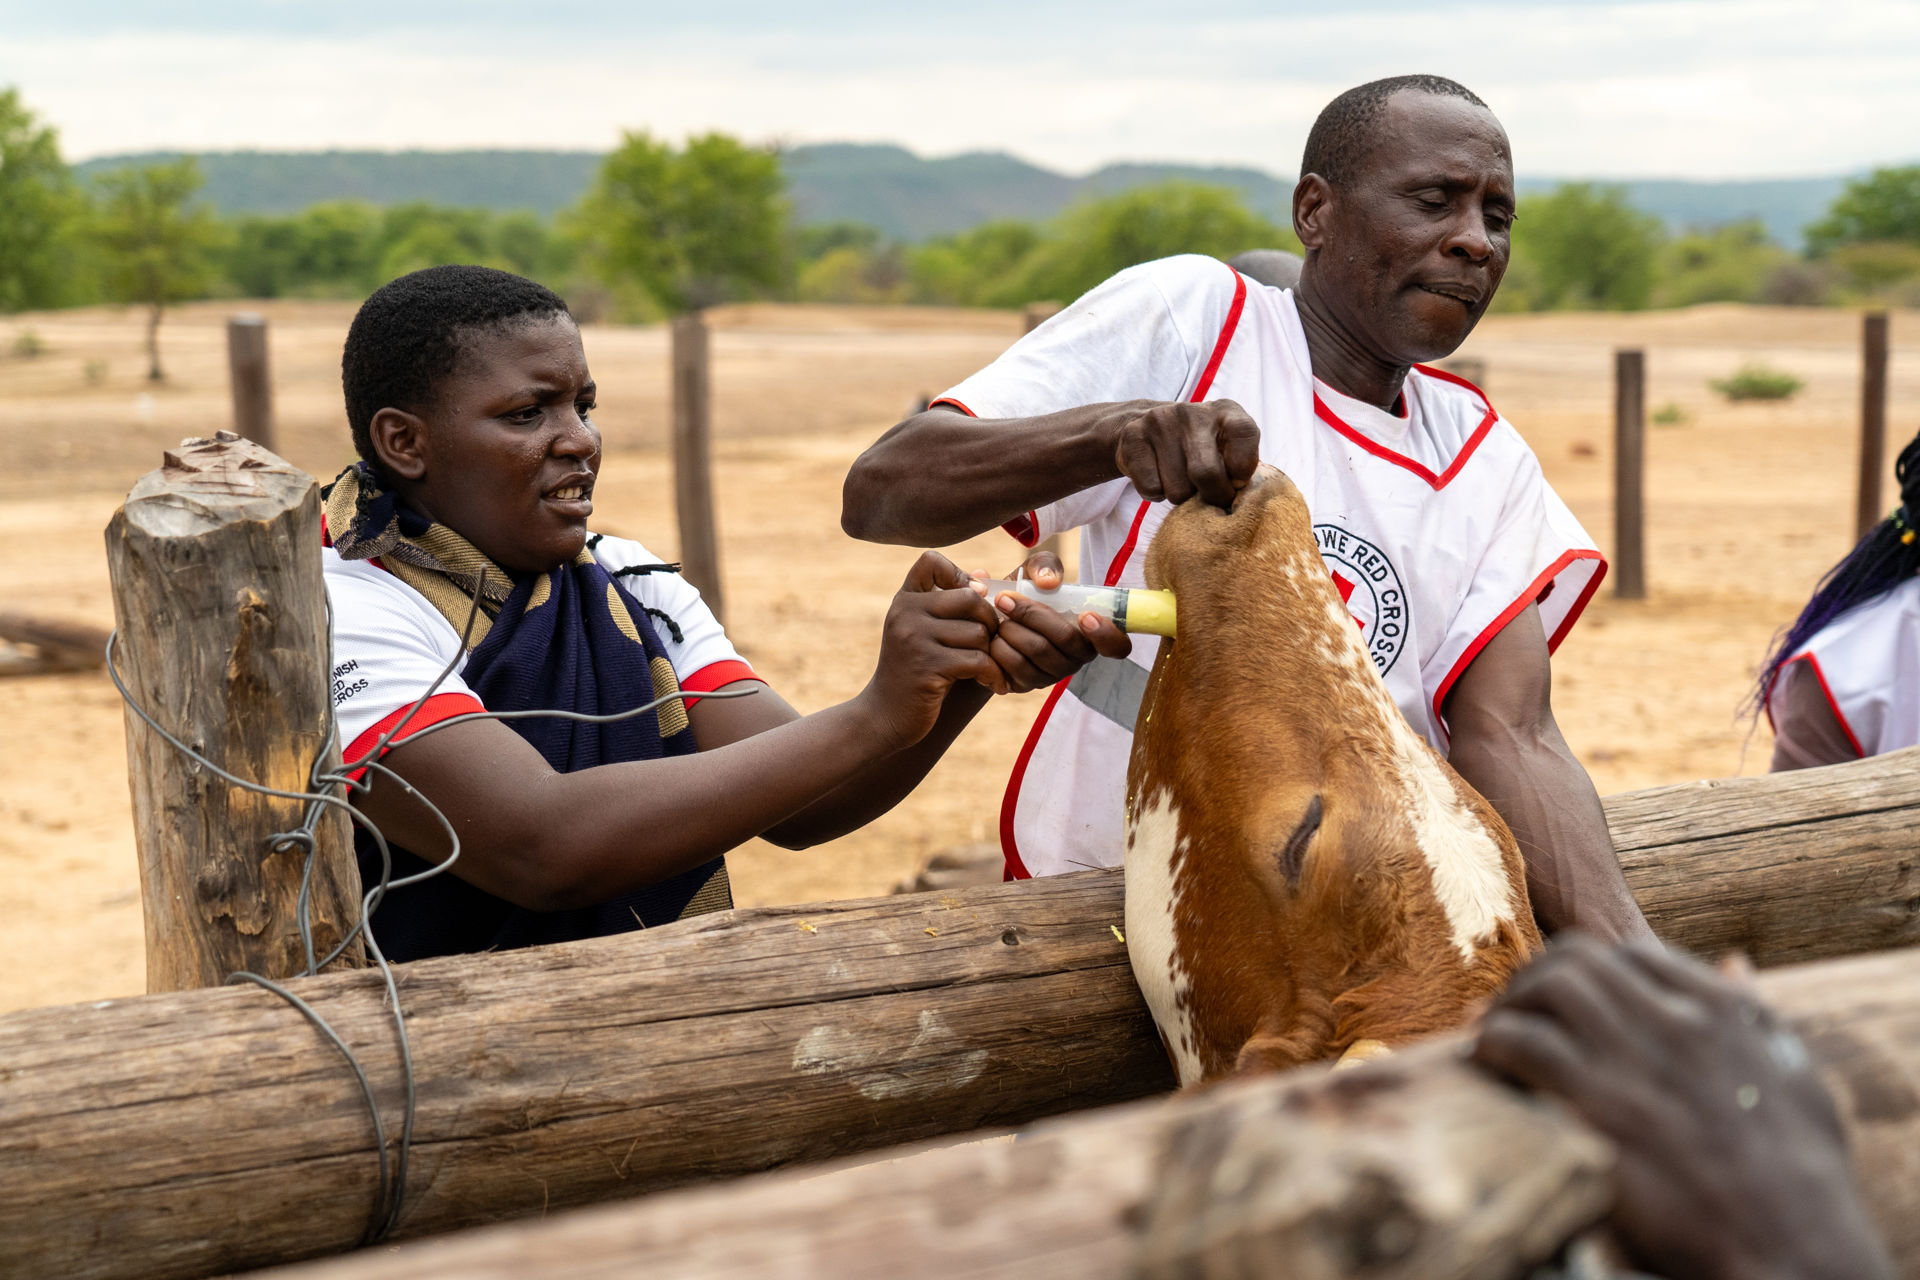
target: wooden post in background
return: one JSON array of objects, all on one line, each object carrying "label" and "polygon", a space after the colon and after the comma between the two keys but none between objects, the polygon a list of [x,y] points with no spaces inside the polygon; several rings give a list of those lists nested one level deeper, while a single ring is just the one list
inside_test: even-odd
[{"label": "wooden post in background", "polygon": [[1880,522],[1885,513],[1882,496],[1883,477],[1886,469],[1885,433],[1888,391],[1889,330],[1888,316],[1884,311],[1864,315],[1862,340],[1863,362],[1861,411],[1861,440],[1857,497],[1855,538],[1860,538]]},{"label": "wooden post in background", "polygon": [[1612,566],[1615,595],[1622,599],[1644,599],[1646,595],[1644,556],[1645,391],[1644,384],[1644,353],[1637,349],[1620,349],[1615,352],[1615,449],[1614,558]]},{"label": "wooden post in background", "polygon": [[1037,301],[1026,304],[1022,313],[1022,335],[1030,333],[1063,309],[1063,304],[1057,301]]},{"label": "wooden post in background", "polygon": [[276,448],[266,319],[261,314],[248,312],[233,315],[228,319],[227,333],[234,426],[234,433],[270,451]]},{"label": "wooden post in background", "polygon": [[[115,661],[132,694],[155,720],[216,764],[240,777],[282,790],[305,792],[316,756],[339,763],[338,741],[330,736],[327,610],[321,573],[319,489],[310,476],[249,441],[222,431],[213,440],[187,440],[137,483],[105,532],[118,631]],[[300,824],[305,805],[244,791],[211,774],[166,742],[129,709],[124,720],[144,906],[148,991],[158,992],[219,985],[241,968],[280,980],[305,969],[296,913],[305,851],[268,849],[267,838]],[[358,873],[345,814],[330,806],[320,824],[309,911],[319,955],[334,948],[360,914]],[[346,962],[361,963],[357,943]]]},{"label": "wooden post in background", "polygon": [[724,615],[711,475],[710,352],[709,334],[702,313],[695,311],[671,319],[672,439],[675,495],[683,576],[699,590],[714,616],[724,622]]}]

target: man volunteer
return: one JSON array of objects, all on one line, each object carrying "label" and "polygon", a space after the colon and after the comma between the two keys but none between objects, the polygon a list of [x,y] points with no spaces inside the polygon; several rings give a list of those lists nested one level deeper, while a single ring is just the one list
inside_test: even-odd
[{"label": "man volunteer", "polygon": [[[1649,933],[1621,875],[1594,787],[1560,735],[1550,707],[1550,657],[1606,571],[1600,552],[1551,489],[1521,435],[1469,384],[1417,365],[1455,351],[1485,311],[1506,269],[1515,198],[1510,149],[1502,127],[1480,99],[1450,79],[1411,75],[1366,84],[1336,97],[1311,127],[1292,211],[1306,263],[1294,290],[1259,286],[1214,259],[1188,255],[1142,264],[1114,276],[869,448],[846,478],[843,524],[852,535],[876,541],[948,545],[1000,523],[1029,547],[1053,533],[1081,527],[1083,576],[1121,586],[1142,586],[1145,551],[1169,506],[1195,495],[1225,508],[1262,459],[1283,469],[1306,494],[1324,558],[1398,707],[1509,822],[1526,856],[1532,902],[1543,924],[1617,939]],[[1098,660],[1050,695],[1017,762],[1001,817],[1010,876],[1056,873],[1121,861],[1125,776],[1132,728],[1153,650],[1137,638],[1130,658]],[[1110,625],[1087,617],[1081,624],[1111,652]],[[1036,573],[1057,572],[1050,557],[1035,558]]]}]

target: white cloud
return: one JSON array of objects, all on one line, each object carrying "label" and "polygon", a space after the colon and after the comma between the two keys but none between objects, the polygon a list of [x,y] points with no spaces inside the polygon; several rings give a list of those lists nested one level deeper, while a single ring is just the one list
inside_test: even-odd
[{"label": "white cloud", "polygon": [[1786,0],[1454,5],[1448,8],[1378,4],[1273,17],[1271,5],[1187,17],[1137,4],[987,5],[970,18],[840,0],[796,20],[765,4],[754,18],[680,20],[652,31],[631,9],[601,29],[587,0],[548,13],[487,6],[472,23],[389,25],[370,37],[343,22],[301,27],[298,6],[198,11],[196,25],[139,23],[137,7],[82,31],[42,14],[0,43],[0,83],[17,83],[31,105],[60,126],[70,156],[148,149],[513,146],[606,148],[629,126],[670,135],[715,128],[758,139],[896,141],[930,154],[997,148],[1077,171],[1114,159],[1174,159],[1292,169],[1313,113],[1338,90],[1374,76],[1424,69],[1458,77],[1489,99],[1510,128],[1522,174],[1716,177],[1814,174],[1920,157],[1911,86],[1920,81],[1920,6],[1883,0],[1838,5]]}]

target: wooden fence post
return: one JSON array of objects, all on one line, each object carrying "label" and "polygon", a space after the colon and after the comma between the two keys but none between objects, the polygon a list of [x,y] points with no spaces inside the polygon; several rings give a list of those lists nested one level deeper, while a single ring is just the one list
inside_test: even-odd
[{"label": "wooden fence post", "polygon": [[1888,392],[1889,322],[1886,312],[1873,312],[1863,316],[1863,365],[1861,411],[1861,440],[1856,512],[1856,539],[1865,536],[1884,516],[1882,493],[1883,476],[1886,469],[1885,438]]},{"label": "wooden fence post", "polygon": [[1644,353],[1637,349],[1620,349],[1615,352],[1615,515],[1613,572],[1616,598],[1643,599],[1646,595],[1644,552],[1645,391],[1644,386]]},{"label": "wooden fence post", "polygon": [[683,576],[698,589],[715,618],[725,622],[711,476],[709,333],[702,314],[696,310],[671,319],[672,423],[674,482]]},{"label": "wooden fence post", "polygon": [[[319,490],[311,477],[251,442],[224,431],[211,440],[191,439],[164,455],[164,467],[141,477],[105,531],[118,629],[115,661],[134,698],[160,725],[228,772],[274,788],[305,792],[315,757],[340,760],[329,711],[327,608],[321,574]],[[302,849],[269,850],[268,837],[299,825],[305,805],[242,791],[187,758],[128,710],[126,716],[128,763],[144,901],[148,990],[156,992],[219,985],[236,969],[284,979],[305,969],[296,908],[304,864]],[[345,815],[329,806],[317,829],[318,846],[310,890],[314,942],[321,955],[333,949],[360,914],[359,879]],[[361,963],[357,941],[346,963]]]},{"label": "wooden fence post", "polygon": [[272,452],[276,447],[266,318],[258,313],[237,313],[227,320],[227,337],[235,433]]}]

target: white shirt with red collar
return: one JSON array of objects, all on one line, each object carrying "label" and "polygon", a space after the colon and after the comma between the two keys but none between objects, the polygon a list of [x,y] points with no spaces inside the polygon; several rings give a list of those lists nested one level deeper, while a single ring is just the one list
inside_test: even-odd
[{"label": "white shirt with red collar", "polygon": [[[1394,699],[1411,724],[1444,753],[1448,735],[1442,708],[1453,684],[1485,643],[1536,600],[1552,647],[1558,646],[1605,574],[1605,559],[1545,479],[1531,449],[1475,386],[1419,366],[1408,374],[1397,415],[1349,399],[1316,382],[1292,292],[1253,283],[1211,257],[1182,256],[1131,267],[1090,292],[937,400],[982,418],[1029,417],[1102,401],[1232,399],[1262,427],[1260,458],[1284,471],[1305,495],[1323,556]],[[1017,878],[1121,863],[1125,776],[1134,719],[1159,642],[1136,635],[1129,660],[1098,660],[1050,693],[1016,762],[1002,809],[1001,833],[1009,874]],[[1007,526],[1027,546],[1058,532],[1079,529],[1081,578],[1113,585],[1143,586],[1145,552],[1169,505],[1146,502],[1124,477],[1061,499]]]},{"label": "white shirt with red collar", "polygon": [[[355,761],[404,716],[405,725],[392,741],[397,743],[437,722],[485,708],[460,676],[471,655],[459,655],[459,632],[426,598],[372,560],[345,560],[329,545],[323,548],[323,573],[332,619],[332,691],[344,761]],[[737,680],[759,679],[735,650],[697,590],[636,541],[600,536],[592,543],[593,555],[645,609],[684,690],[710,692]],[[407,714],[450,664],[454,667],[423,706]],[[650,686],[635,690],[636,705],[654,697]]]},{"label": "white shirt with red collar", "polygon": [[1801,670],[1810,673],[1854,757],[1872,756],[1920,744],[1920,578],[1916,576],[1841,615],[1821,629],[1783,665],[1769,695],[1767,711],[1791,758],[1794,736],[1802,731],[1796,719],[1781,705],[1790,679],[1798,678]]}]

